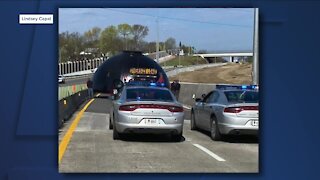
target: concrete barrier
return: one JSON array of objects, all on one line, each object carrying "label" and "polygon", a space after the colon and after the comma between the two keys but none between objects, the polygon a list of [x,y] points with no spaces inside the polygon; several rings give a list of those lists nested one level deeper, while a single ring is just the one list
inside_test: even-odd
[{"label": "concrete barrier", "polygon": [[195,94],[195,97],[200,98],[202,94],[206,94],[211,91],[215,89],[216,89],[216,84],[195,83],[194,83],[180,82],[180,89],[178,101],[183,104],[186,105],[191,106],[193,105],[195,101],[192,97],[193,97],[193,94]]},{"label": "concrete barrier", "polygon": [[228,63],[214,63],[212,64],[207,64],[195,65],[186,67],[178,68],[168,71],[166,73],[168,77],[174,76],[180,73],[194,71],[200,69],[206,68],[213,67],[223,66],[227,64]]},{"label": "concrete barrier", "polygon": [[67,121],[73,114],[84,101],[87,100],[88,95],[88,91],[86,90],[84,90],[77,93],[63,99],[59,101],[59,117],[58,124],[60,128],[66,120]]}]

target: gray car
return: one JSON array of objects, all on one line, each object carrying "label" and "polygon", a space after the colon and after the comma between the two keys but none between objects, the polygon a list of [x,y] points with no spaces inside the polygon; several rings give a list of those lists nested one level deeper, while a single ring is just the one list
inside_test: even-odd
[{"label": "gray car", "polygon": [[65,83],[65,77],[61,75],[59,75],[58,78],[58,83]]},{"label": "gray car", "polygon": [[184,112],[182,105],[178,102],[176,100],[171,91],[166,88],[162,87],[131,86],[124,86],[124,87],[120,94],[118,99],[113,101],[113,105],[111,109],[110,116],[109,129],[113,129],[113,139],[120,139],[122,134],[127,133],[150,133],[157,134],[162,133],[171,134],[172,139],[176,141],[180,141],[183,132]]},{"label": "gray car", "polygon": [[191,130],[200,129],[210,131],[211,137],[214,140],[221,140],[222,135],[229,134],[237,134],[235,135],[248,134],[257,135],[259,130],[259,106],[258,102],[259,98],[258,90],[254,90],[235,88],[233,89],[217,89],[210,92],[202,99],[197,98],[196,102],[192,108],[191,113]]}]

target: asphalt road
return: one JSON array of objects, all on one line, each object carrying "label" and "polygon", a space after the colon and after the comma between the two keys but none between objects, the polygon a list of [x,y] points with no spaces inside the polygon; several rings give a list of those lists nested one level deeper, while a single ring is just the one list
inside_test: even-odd
[{"label": "asphalt road", "polygon": [[[84,173],[107,172],[188,172],[204,172],[208,173],[227,172],[255,173],[259,172],[259,149],[258,138],[247,136],[241,136],[227,137],[224,141],[216,142],[210,139],[209,133],[200,131],[190,131],[190,111],[186,109],[186,116],[183,134],[183,139],[179,142],[172,142],[170,136],[145,134],[127,136],[121,140],[113,140],[112,135],[112,130],[108,129],[109,110],[111,103],[106,97],[102,95],[94,100],[84,113],[75,129],[60,163],[59,164],[59,172],[66,173],[84,172]],[[76,112],[73,117],[59,130],[59,145],[77,114]]]}]

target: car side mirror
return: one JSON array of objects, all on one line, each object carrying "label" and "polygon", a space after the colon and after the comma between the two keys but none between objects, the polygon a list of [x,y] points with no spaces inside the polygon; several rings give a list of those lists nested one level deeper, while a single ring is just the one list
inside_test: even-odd
[{"label": "car side mirror", "polygon": [[207,94],[202,94],[201,96],[203,99],[206,95]]},{"label": "car side mirror", "polygon": [[202,99],[200,98],[196,98],[195,101],[197,102],[201,102]]}]

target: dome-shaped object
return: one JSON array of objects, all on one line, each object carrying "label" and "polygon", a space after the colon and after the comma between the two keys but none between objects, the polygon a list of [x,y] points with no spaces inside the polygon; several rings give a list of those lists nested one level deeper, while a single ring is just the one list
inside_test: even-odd
[{"label": "dome-shaped object", "polygon": [[112,91],[115,87],[114,86],[115,82],[120,80],[123,82],[128,82],[133,80],[138,81],[144,81],[164,83],[164,87],[169,87],[169,81],[167,76],[165,72],[158,63],[146,56],[142,55],[142,52],[130,51],[125,51],[110,58],[103,63],[96,71],[93,78],[93,89],[97,92],[112,93]]}]

